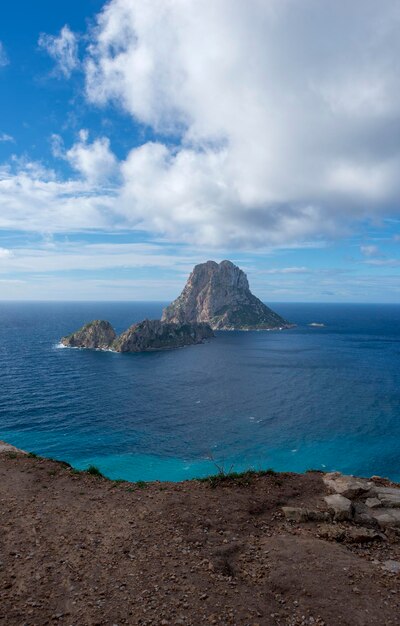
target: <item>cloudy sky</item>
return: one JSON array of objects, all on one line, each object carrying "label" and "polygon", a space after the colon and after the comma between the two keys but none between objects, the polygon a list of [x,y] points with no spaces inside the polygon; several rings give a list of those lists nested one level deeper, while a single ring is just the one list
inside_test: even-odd
[{"label": "cloudy sky", "polygon": [[166,300],[176,296],[193,264],[206,260],[229,258],[246,269],[254,291],[266,301],[400,302],[400,3],[396,0],[184,0],[36,0],[17,0],[3,5],[0,26],[0,299],[55,299]]}]

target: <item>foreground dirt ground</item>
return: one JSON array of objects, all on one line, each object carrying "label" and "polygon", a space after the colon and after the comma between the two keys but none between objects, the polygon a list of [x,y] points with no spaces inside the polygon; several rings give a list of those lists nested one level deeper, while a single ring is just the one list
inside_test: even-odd
[{"label": "foreground dirt ground", "polygon": [[400,625],[400,574],[383,570],[382,562],[400,559],[400,537],[395,530],[387,530],[381,538],[365,543],[355,543],[345,534],[352,529],[350,522],[337,523],[343,532],[336,541],[321,522],[294,523],[286,521],[281,512],[281,506],[310,506],[323,509],[323,495],[328,493],[319,473],[269,475],[239,480],[225,480],[215,486],[200,482],[136,484],[114,482],[74,470],[55,462],[3,451],[0,455],[0,625],[41,626],[52,624],[80,626],[137,624],[162,626],[214,624],[239,625],[322,625],[333,626]]}]

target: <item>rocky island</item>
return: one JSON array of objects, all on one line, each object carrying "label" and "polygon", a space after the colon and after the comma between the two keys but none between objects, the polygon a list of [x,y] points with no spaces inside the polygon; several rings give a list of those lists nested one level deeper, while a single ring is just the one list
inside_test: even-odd
[{"label": "rocky island", "polygon": [[201,322],[209,324],[213,330],[261,330],[284,329],[294,326],[269,308],[258,298],[251,293],[246,274],[229,260],[225,260],[218,264],[214,261],[209,261],[195,266],[180,296],[163,311],[162,321],[179,324]]},{"label": "rocky island", "polygon": [[80,329],[61,339],[61,344],[66,347],[79,348],[85,348],[103,350],[110,349],[117,337],[115,330],[108,321],[100,320],[95,320],[86,324]]},{"label": "rocky island", "polygon": [[171,348],[175,348],[202,343],[206,339],[213,337],[213,333],[210,327],[205,323],[184,324],[164,323],[159,320],[151,320],[147,319],[133,325],[118,337],[109,321],[95,320],[85,325],[77,331],[61,339],[61,344],[66,347],[83,348],[102,350],[109,350],[117,352],[141,352]]},{"label": "rocky island", "polygon": [[104,320],[95,320],[86,324],[80,329],[61,339],[61,344],[66,347],[84,348],[122,352],[138,352],[180,347],[202,343],[213,336],[213,330],[279,330],[293,327],[293,325],[273,311],[251,293],[246,274],[230,261],[225,260],[218,264],[214,261],[208,261],[194,267],[180,296],[164,309],[161,320],[144,320],[133,325],[118,337],[111,324]]}]

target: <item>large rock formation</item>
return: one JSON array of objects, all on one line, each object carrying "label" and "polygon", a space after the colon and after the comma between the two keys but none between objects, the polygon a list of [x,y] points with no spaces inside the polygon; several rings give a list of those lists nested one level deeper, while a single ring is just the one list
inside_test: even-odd
[{"label": "large rock formation", "polygon": [[162,321],[180,324],[185,323],[203,322],[209,324],[213,330],[250,330],[288,328],[292,325],[269,308],[255,296],[250,291],[246,274],[238,267],[228,260],[218,263],[211,261],[195,266],[180,296],[163,311]]},{"label": "large rock formation", "polygon": [[112,326],[108,321],[100,320],[95,320],[86,324],[79,330],[61,339],[62,344],[67,347],[73,347],[97,349],[101,349],[103,350],[110,349],[117,336]]},{"label": "large rock formation", "polygon": [[168,348],[176,348],[201,343],[206,339],[212,337],[213,333],[210,327],[206,324],[177,324],[163,323],[159,320],[147,320],[147,319],[132,326],[118,337],[113,346],[114,350],[120,352],[138,352],[156,350]]},{"label": "large rock formation", "polygon": [[139,352],[181,347],[201,343],[214,335],[211,329],[207,324],[200,323],[188,324],[177,324],[163,323],[159,320],[145,320],[132,326],[118,337],[110,323],[106,321],[96,320],[87,324],[77,331],[68,336],[61,339],[61,343],[67,347],[87,348],[105,350],[112,350],[118,352]]}]

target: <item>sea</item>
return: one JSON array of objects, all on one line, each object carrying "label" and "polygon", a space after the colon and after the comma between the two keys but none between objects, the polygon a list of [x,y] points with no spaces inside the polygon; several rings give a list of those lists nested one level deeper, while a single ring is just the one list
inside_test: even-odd
[{"label": "sea", "polygon": [[271,468],[277,471],[336,470],[361,476],[380,475],[400,482],[400,305],[273,303],[274,310],[298,326],[285,331],[217,332],[215,338],[204,344],[179,349],[132,354],[61,348],[59,339],[93,319],[109,319],[118,333],[143,318],[159,318],[165,302],[4,302],[0,304],[0,438],[26,451],[68,462],[80,470],[95,464],[108,478],[136,481],[178,481],[228,471]]}]

